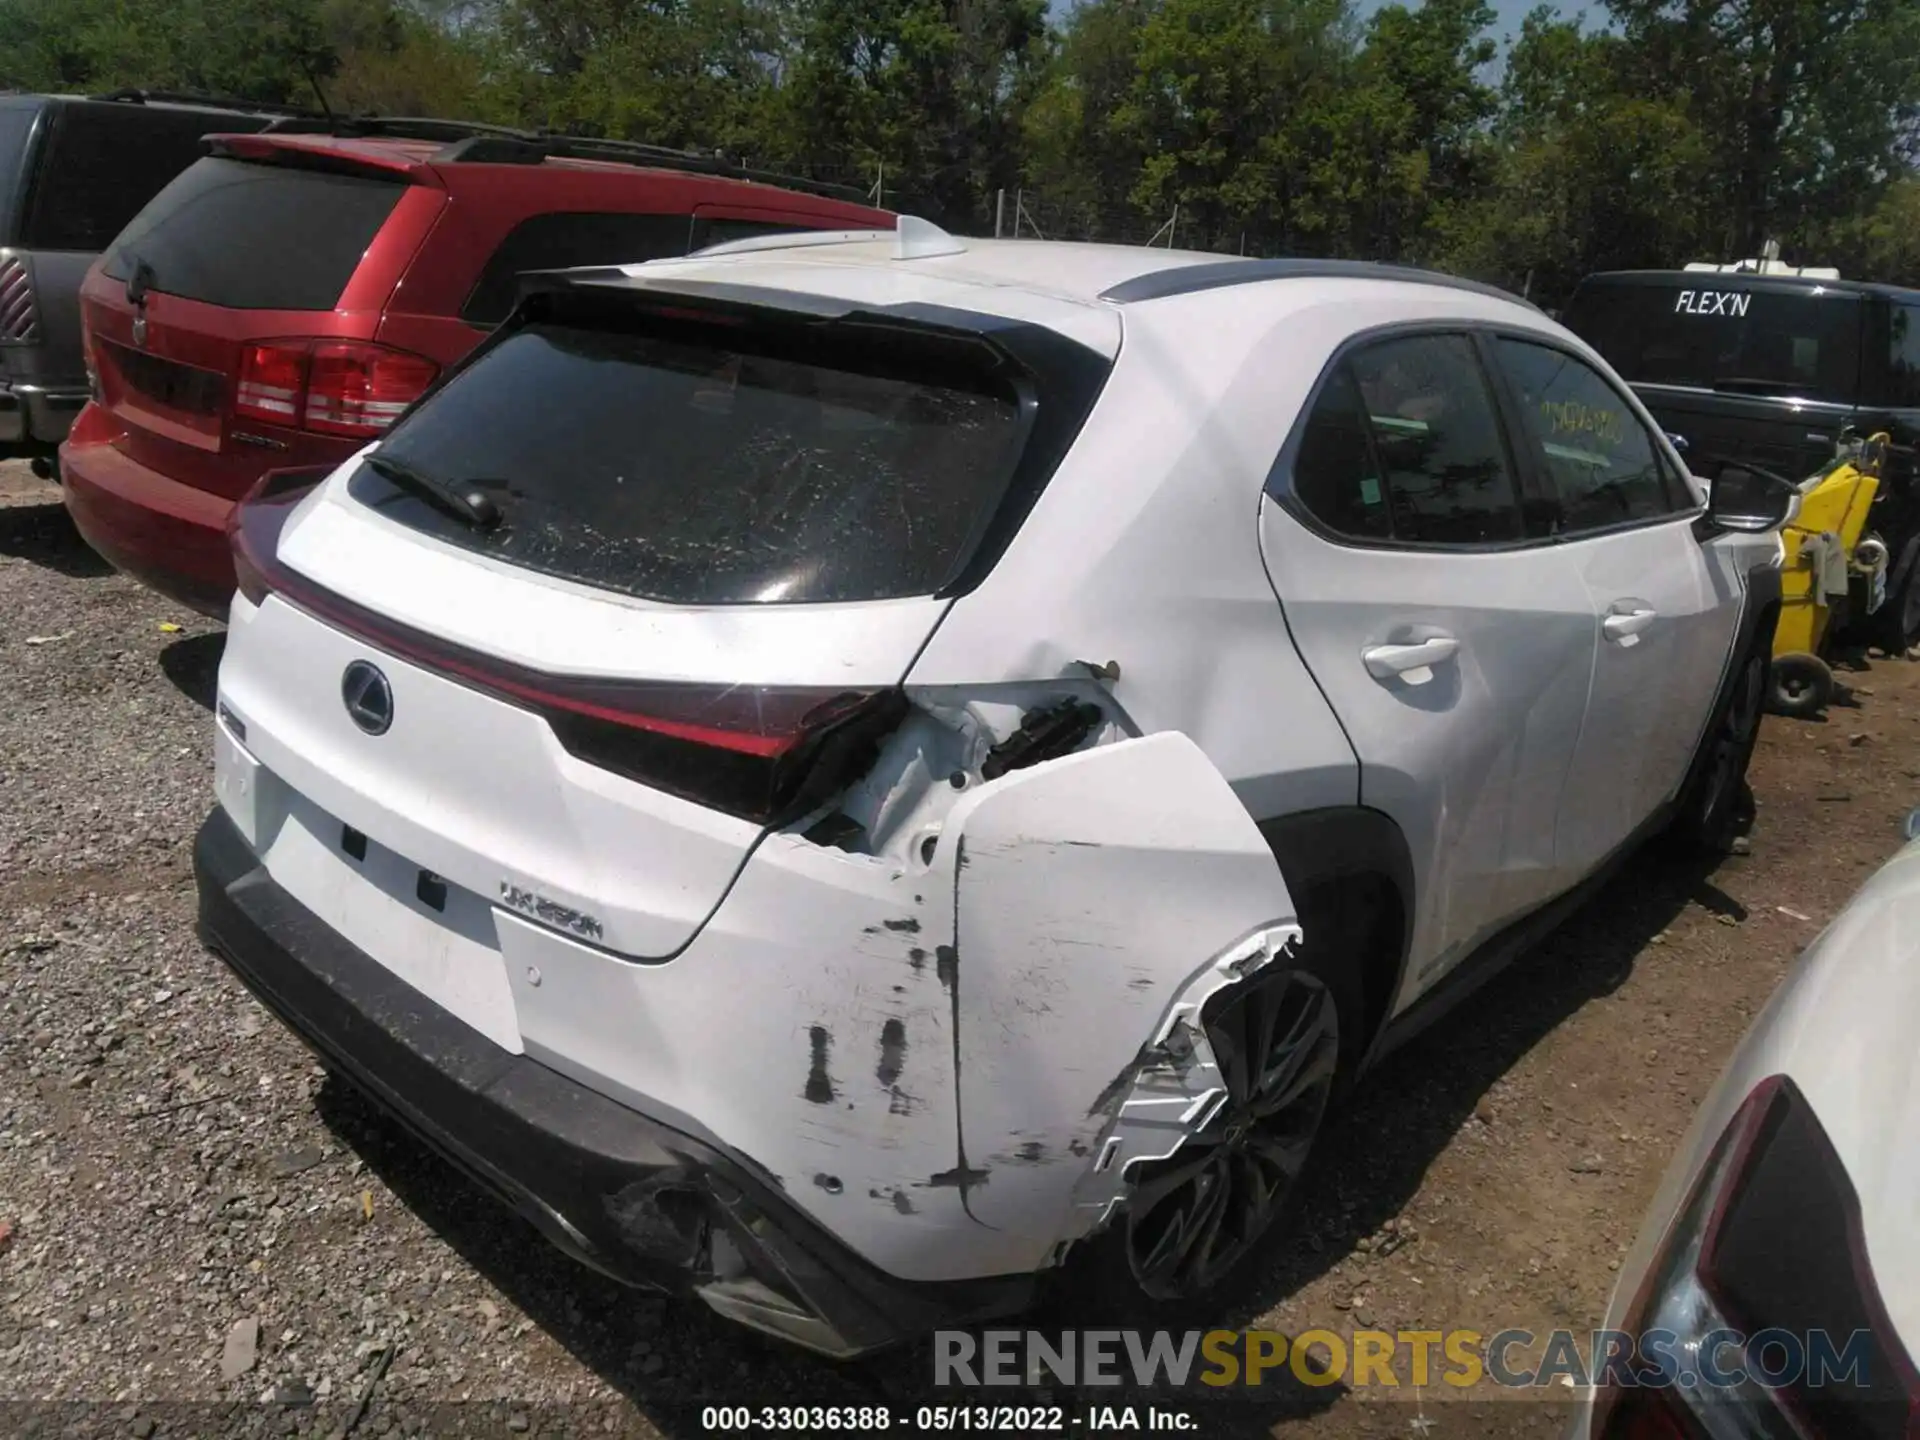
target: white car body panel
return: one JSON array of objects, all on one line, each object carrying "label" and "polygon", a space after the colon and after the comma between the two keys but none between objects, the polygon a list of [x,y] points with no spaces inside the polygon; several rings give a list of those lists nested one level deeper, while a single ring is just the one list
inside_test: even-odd
[{"label": "white car body panel", "polygon": [[[247,746],[279,781],[329,814],[463,888],[493,900],[506,882],[599,918],[603,944],[623,954],[657,958],[679,950],[717,906],[760,833],[756,825],[584,764],[565,752],[541,718],[379,651],[275,597],[257,608],[235,600],[221,674],[221,701],[245,725]],[[354,726],[339,699],[340,676],[348,663],[375,657],[395,690],[395,726],[374,745]],[[254,848],[269,846],[285,808],[255,816]]]},{"label": "white car body panel", "polygon": [[[1559,815],[1557,854],[1564,874],[1576,877],[1602,862],[1679,790],[1731,653],[1739,615],[1737,595],[1684,519],[1571,540],[1556,548],[1584,584],[1597,620],[1589,721],[1581,731],[1571,778]],[[1608,622],[1640,627],[1609,635]]]},{"label": "white car body panel", "polygon": [[1071,1224],[1072,1192],[1059,1179],[1086,1173],[1172,997],[1204,963],[1253,933],[1292,929],[1293,907],[1272,852],[1229,787],[1190,738],[1163,733],[1075,754],[970,791],[946,821],[959,873],[953,947],[935,952],[955,1004],[964,1146],[952,1174],[971,1215],[1009,1238],[1019,1236],[1039,1258],[1099,1216]]},{"label": "white car body panel", "polygon": [[[1859,1199],[1867,1255],[1880,1297],[1908,1355],[1920,1354],[1920,1142],[1920,1049],[1913,1040],[1920,1021],[1920,841],[1908,843],[1860,889],[1846,907],[1802,953],[1736,1049],[1681,1140],[1614,1288],[1605,1324],[1618,1327],[1715,1145],[1746,1098],[1766,1077],[1784,1074],[1800,1089],[1838,1153]],[[1591,1399],[1586,1395],[1568,1433],[1580,1440],[1588,1435]]]},{"label": "white car body panel", "polygon": [[[1390,815],[1408,839],[1421,906],[1414,920],[1405,1004],[1510,917],[1540,903],[1580,878],[1557,858],[1554,829],[1587,707],[1597,625],[1586,591],[1555,546],[1470,554],[1359,549],[1325,541],[1276,504],[1263,512],[1262,533],[1292,631],[1361,759],[1361,803]],[[1455,639],[1459,652],[1423,676],[1370,674],[1362,655],[1373,647],[1422,642],[1433,635]]]}]

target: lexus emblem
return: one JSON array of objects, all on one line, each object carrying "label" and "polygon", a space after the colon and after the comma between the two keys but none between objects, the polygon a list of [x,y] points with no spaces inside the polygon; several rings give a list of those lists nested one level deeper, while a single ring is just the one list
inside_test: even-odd
[{"label": "lexus emblem", "polygon": [[342,681],[342,698],[349,717],[365,733],[376,736],[387,732],[393,720],[393,696],[389,682],[380,670],[367,661],[355,661],[346,668]]}]

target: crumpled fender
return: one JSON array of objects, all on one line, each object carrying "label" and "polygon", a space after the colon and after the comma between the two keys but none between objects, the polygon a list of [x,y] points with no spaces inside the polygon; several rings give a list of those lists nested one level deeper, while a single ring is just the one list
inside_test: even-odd
[{"label": "crumpled fender", "polygon": [[1129,1162],[1168,1155],[1225,1094],[1206,1044],[1191,1045],[1205,998],[1270,961],[1299,939],[1293,905],[1277,863],[1246,809],[1198,746],[1181,733],[1162,733],[1090,749],[1004,777],[965,795],[948,815],[941,844],[955,868],[953,939],[936,951],[938,974],[950,997],[960,1102],[953,1165],[931,1183],[956,1188],[971,1219],[1004,1232],[1007,1260],[1042,1266],[1109,1215]]}]

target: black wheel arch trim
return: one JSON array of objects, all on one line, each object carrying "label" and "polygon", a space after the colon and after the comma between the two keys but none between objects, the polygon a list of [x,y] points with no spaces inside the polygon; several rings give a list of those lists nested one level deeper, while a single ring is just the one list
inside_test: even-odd
[{"label": "black wheel arch trim", "polygon": [[[1383,812],[1360,805],[1330,807],[1272,817],[1257,822],[1298,908],[1301,896],[1318,886],[1363,879],[1380,881],[1392,888],[1400,908],[1401,924],[1390,966],[1382,967],[1385,989],[1381,994],[1364,993],[1368,1033],[1363,1035],[1363,1058],[1387,1021],[1407,972],[1417,893],[1410,847],[1398,824]],[[1363,972],[1362,978],[1371,984],[1372,976]]]}]

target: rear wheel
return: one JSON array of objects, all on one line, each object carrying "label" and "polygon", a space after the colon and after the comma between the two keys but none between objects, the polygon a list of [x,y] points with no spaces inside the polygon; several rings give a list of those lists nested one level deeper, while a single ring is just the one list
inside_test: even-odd
[{"label": "rear wheel", "polygon": [[1123,1223],[1128,1266],[1140,1290],[1157,1299],[1174,1299],[1207,1292],[1236,1270],[1266,1234],[1285,1207],[1321,1127],[1340,1067],[1341,1015],[1334,992],[1307,970],[1292,969],[1254,980],[1227,995],[1205,1028],[1229,1093],[1215,1114],[1168,1159],[1143,1167],[1134,1180]]},{"label": "rear wheel", "polygon": [[1891,655],[1902,656],[1920,637],[1920,558],[1916,558],[1907,571],[1898,590],[1887,595],[1879,610],[1871,618],[1872,642]]},{"label": "rear wheel", "polygon": [[1792,718],[1811,718],[1821,713],[1831,700],[1834,686],[1833,674],[1827,663],[1811,653],[1796,652],[1773,658],[1768,702],[1775,713]]},{"label": "rear wheel", "polygon": [[1769,694],[1769,664],[1766,652],[1756,643],[1742,660],[1729,694],[1706,739],[1676,819],[1676,830],[1687,842],[1714,852],[1730,848],[1747,811],[1746,775]]}]

